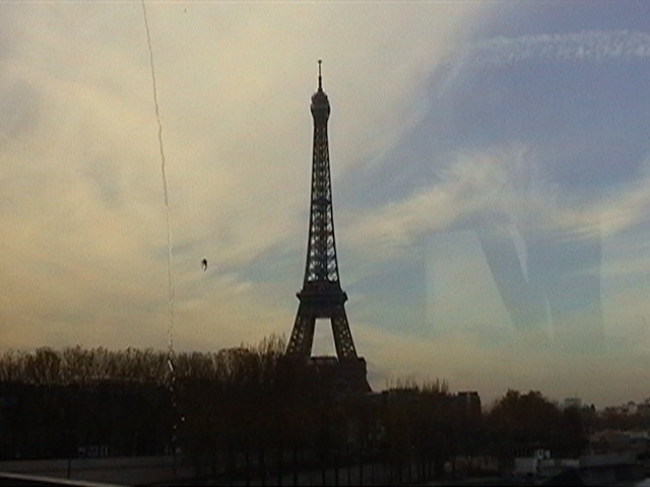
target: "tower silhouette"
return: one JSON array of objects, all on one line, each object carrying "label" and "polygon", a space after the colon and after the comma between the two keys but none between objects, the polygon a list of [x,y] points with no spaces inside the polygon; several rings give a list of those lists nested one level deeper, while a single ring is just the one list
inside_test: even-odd
[{"label": "tower silhouette", "polygon": [[[366,377],[366,364],[363,358],[358,357],[350,330],[344,304],[348,295],[341,289],[336,251],[333,214],[327,124],[330,113],[329,100],[322,88],[321,62],[319,59],[318,91],[311,97],[311,111],[314,127],[309,232],[305,270],[302,290],[297,295],[300,302],[295,321],[285,355],[289,358],[310,360],[314,363],[340,387],[349,390],[366,391],[370,390]],[[337,357],[333,360],[321,358],[311,357],[316,322],[318,318],[330,319]]]}]

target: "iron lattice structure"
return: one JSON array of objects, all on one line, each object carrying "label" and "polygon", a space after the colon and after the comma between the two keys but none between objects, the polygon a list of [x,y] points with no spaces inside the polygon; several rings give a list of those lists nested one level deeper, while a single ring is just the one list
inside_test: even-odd
[{"label": "iron lattice structure", "polygon": [[309,358],[311,355],[316,319],[321,318],[330,319],[338,360],[358,359],[344,306],[347,297],[340,284],[336,248],[333,213],[327,125],[330,109],[328,98],[322,88],[322,79],[319,62],[318,91],[311,97],[311,111],[314,127],[309,234],[303,288],[297,295],[300,302],[295,322],[286,352],[286,356]]}]

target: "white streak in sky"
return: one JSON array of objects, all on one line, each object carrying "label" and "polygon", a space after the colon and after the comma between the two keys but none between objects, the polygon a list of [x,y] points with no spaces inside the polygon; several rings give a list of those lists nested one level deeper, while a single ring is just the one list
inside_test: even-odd
[{"label": "white streak in sky", "polygon": [[441,96],[454,86],[455,80],[469,69],[509,66],[526,61],[543,60],[561,62],[574,62],[597,63],[612,61],[650,60],[650,34],[642,32],[622,30],[623,31],[588,31],[564,34],[544,34],[511,38],[500,36],[473,44],[450,60],[450,70],[439,89],[439,96]]},{"label": "white streak in sky", "polygon": [[168,194],[168,187],[166,175],[166,164],[162,133],[162,129],[157,92],[153,53],[145,3],[144,0],[141,2],[143,11],[144,23],[146,32],[152,82],[152,87],[155,112],[158,128],[158,134],[159,150],[161,161],[161,166],[162,180],[166,213],[167,240],[168,252],[168,273],[169,307],[168,352],[168,359],[173,379],[173,366],[171,362],[173,358],[173,338],[174,316],[174,287],[172,267],[173,259],[173,251],[171,225],[171,215]]},{"label": "white streak in sky", "polygon": [[513,38],[497,37],[474,46],[469,52],[472,63],[488,65],[502,65],[536,59],[544,60],[601,62],[612,60],[622,60],[645,59],[650,58],[650,35],[642,32],[625,31],[588,31],[566,34],[550,34]]},{"label": "white streak in sky", "polygon": [[162,133],[162,129],[157,92],[153,53],[145,3],[144,0],[141,1],[149,55],[153,97],[158,128],[158,137],[164,198],[164,202],[166,211],[166,220],[168,255],[168,279],[169,299],[168,310],[169,314],[168,337],[168,353],[167,362],[169,370],[169,389],[171,393],[172,408],[174,412],[174,420],[172,438],[172,445],[175,454],[175,443],[177,439],[177,420],[183,421],[184,419],[179,413],[178,409],[175,385],[176,377],[174,363],[175,358],[174,353],[174,305],[175,297],[173,275],[173,254],[172,235],[171,214],[168,195],[168,187],[166,175],[165,158]]}]

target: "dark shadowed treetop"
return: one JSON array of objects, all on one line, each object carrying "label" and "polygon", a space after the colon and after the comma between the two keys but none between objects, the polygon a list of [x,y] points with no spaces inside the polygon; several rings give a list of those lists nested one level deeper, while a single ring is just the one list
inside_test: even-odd
[{"label": "dark shadowed treetop", "polygon": [[[149,349],[140,349],[128,348],[124,350],[112,351],[102,347],[87,349],[77,346],[58,351],[45,347],[37,349],[32,352],[5,351],[0,357],[0,382],[19,382],[38,385],[81,385],[101,381],[121,381],[164,384],[169,380],[168,352]],[[231,379],[253,369],[263,374],[269,368],[269,364],[282,354],[285,346],[285,339],[281,336],[272,335],[265,338],[257,345],[243,345],[237,348],[225,349],[218,352],[187,352],[177,353],[173,358],[173,369],[176,377],[213,378]]]}]

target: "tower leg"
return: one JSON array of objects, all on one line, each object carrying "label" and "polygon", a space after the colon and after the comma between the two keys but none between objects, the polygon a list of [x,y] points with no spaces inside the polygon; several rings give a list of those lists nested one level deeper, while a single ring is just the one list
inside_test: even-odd
[{"label": "tower leg", "polygon": [[356,357],[356,353],[345,310],[342,305],[332,312],[331,323],[334,340],[337,356],[340,358]]},{"label": "tower leg", "polygon": [[301,303],[299,307],[295,322],[287,349],[287,354],[292,355],[302,356],[306,358],[310,358],[313,343],[316,317],[313,312]]}]

